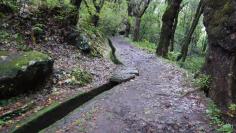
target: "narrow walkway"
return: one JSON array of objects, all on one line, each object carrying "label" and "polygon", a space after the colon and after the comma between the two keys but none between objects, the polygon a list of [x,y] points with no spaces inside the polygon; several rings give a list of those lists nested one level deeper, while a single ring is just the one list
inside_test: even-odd
[{"label": "narrow walkway", "polygon": [[210,128],[208,117],[205,115],[206,109],[206,98],[201,94],[194,94],[182,97],[183,92],[193,89],[186,83],[185,72],[171,64],[167,63],[162,59],[156,58],[154,54],[149,54],[130,45],[121,38],[116,37],[112,39],[114,44],[117,49],[117,54],[119,58],[125,65],[135,67],[140,71],[140,76],[136,77],[135,79],[115,87],[111,90],[97,97],[81,107],[77,109],[64,118],[43,131],[48,132],[67,132],[78,133],[76,132],[87,133],[198,133],[205,132],[210,133],[215,131]]}]

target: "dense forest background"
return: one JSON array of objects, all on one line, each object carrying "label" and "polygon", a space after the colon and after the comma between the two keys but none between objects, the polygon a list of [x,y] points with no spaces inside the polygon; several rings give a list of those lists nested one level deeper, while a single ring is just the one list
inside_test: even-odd
[{"label": "dense forest background", "polygon": [[[129,42],[140,48],[164,58],[173,63],[185,69],[195,78],[194,83],[199,88],[204,91],[206,95],[213,99],[216,104],[211,104],[211,114],[213,121],[225,130],[232,130],[232,126],[221,121],[218,114],[223,114],[228,121],[232,122],[236,111],[235,98],[235,85],[236,81],[235,76],[235,7],[235,1],[231,0],[224,0],[211,2],[210,0],[0,0],[0,43],[2,50],[8,50],[14,47],[19,51],[30,51],[37,48],[37,44],[42,44],[51,39],[53,34],[56,42],[73,44],[84,53],[92,57],[102,57],[105,50],[104,45],[107,38],[114,36],[123,36]],[[10,100],[0,100],[4,106]],[[89,79],[89,75],[85,72],[83,75]],[[88,82],[86,78],[81,84],[85,84]],[[217,109],[216,105],[220,106],[221,110]]]}]

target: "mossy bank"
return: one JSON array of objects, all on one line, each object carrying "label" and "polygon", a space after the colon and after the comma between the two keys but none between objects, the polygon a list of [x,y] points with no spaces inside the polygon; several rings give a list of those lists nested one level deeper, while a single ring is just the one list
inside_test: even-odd
[{"label": "mossy bank", "polygon": [[53,60],[48,56],[44,54],[37,51],[24,52],[20,53],[12,53],[4,51],[0,51],[0,65],[1,63],[0,70],[0,98],[5,98],[16,95],[23,92],[34,89],[43,81],[49,76],[52,71],[53,67]]}]

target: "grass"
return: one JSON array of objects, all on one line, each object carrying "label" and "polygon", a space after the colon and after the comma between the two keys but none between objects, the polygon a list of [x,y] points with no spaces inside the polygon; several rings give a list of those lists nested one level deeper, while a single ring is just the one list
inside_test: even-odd
[{"label": "grass", "polygon": [[145,41],[133,42],[131,39],[127,38],[126,39],[127,41],[132,44],[138,47],[139,48],[143,49],[149,51],[147,52],[155,53],[156,48],[156,44],[148,42],[149,41],[143,40]]},{"label": "grass", "polygon": [[204,63],[204,59],[205,60],[203,56],[199,55],[200,56],[195,56],[187,57],[186,61],[184,62],[178,62],[179,66],[191,72],[191,73],[195,73],[200,71]]}]

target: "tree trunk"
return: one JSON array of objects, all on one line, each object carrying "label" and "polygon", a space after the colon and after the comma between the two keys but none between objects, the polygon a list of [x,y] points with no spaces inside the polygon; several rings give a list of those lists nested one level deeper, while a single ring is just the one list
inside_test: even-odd
[{"label": "tree trunk", "polygon": [[209,91],[209,96],[219,105],[226,108],[230,103],[236,103],[236,18],[236,0],[220,0],[222,1],[217,0],[211,1],[213,0],[206,0],[206,7],[204,11],[204,23],[208,36],[208,50],[204,67],[204,72],[212,77],[211,88]]},{"label": "tree trunk", "polygon": [[131,26],[129,19],[127,19],[127,21],[125,23],[125,37],[129,37]]},{"label": "tree trunk", "polygon": [[[101,9],[101,7],[96,5],[95,6],[96,12],[92,17],[92,22],[96,28],[97,26],[98,28],[99,22],[100,16],[99,16]],[[101,6],[102,6],[102,5],[101,4]]]},{"label": "tree trunk", "polygon": [[134,6],[133,4],[130,0],[126,0],[128,1],[128,16],[135,16],[135,24],[134,28],[133,41],[139,41],[140,39],[140,31],[141,19],[148,7],[151,1],[151,0],[140,1],[136,3],[135,4]]},{"label": "tree trunk", "polygon": [[[97,0],[94,0],[92,1],[95,8],[95,14],[93,14],[92,18],[92,22],[95,27],[98,27],[100,18],[99,13],[100,15],[101,9],[102,9],[105,2],[105,0],[99,0],[97,4]],[[90,13],[91,15],[91,12]]]},{"label": "tree trunk", "polygon": [[202,53],[205,53],[206,52],[208,41],[207,43],[207,38],[204,38],[204,39],[202,47]]},{"label": "tree trunk", "polygon": [[71,3],[76,7],[76,11],[74,12],[71,13],[73,14],[69,14],[71,19],[73,20],[71,20],[72,24],[72,25],[76,26],[78,22],[79,18],[79,11],[81,4],[82,0],[71,0]]},{"label": "tree trunk", "polygon": [[100,17],[99,19],[99,16],[96,14],[95,13],[92,17],[92,22],[95,27],[98,27]]},{"label": "tree trunk", "polygon": [[178,12],[179,8],[180,10],[180,5],[182,1],[183,0],[173,0],[169,2],[165,12],[162,18],[162,23],[163,21],[161,32],[160,39],[158,47],[156,51],[157,55],[159,55],[165,57],[166,57],[168,52],[168,48],[170,44],[171,37],[173,32],[173,29],[175,17]]},{"label": "tree trunk", "polygon": [[203,12],[204,7],[203,2],[203,0],[201,0],[199,4],[194,18],[190,29],[185,40],[184,41],[182,45],[181,54],[177,57],[177,61],[179,61],[182,57],[182,62],[185,62],[187,56],[188,50],[188,48],[192,38],[192,36],[196,28],[200,18]]},{"label": "tree trunk", "polygon": [[173,27],[172,32],[171,38],[170,41],[170,51],[174,51],[174,47],[175,35],[176,28],[178,23],[178,18],[180,9],[177,14],[176,12],[176,14]]},{"label": "tree trunk", "polygon": [[140,39],[140,32],[139,34],[140,30],[141,18],[142,17],[135,17],[135,25],[134,30],[133,41],[139,41]]}]

